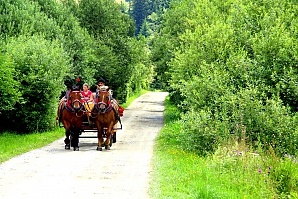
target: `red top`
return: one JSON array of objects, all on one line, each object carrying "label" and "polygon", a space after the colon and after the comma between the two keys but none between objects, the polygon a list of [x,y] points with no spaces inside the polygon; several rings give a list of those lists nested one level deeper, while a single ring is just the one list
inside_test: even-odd
[{"label": "red top", "polygon": [[82,91],[81,93],[84,101],[87,102],[89,99],[90,101],[90,98],[92,94],[93,93],[89,90],[86,92]]}]

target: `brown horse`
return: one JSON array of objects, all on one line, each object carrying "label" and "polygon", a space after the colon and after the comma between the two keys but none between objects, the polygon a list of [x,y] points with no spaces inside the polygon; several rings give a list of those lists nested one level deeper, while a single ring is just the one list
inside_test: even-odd
[{"label": "brown horse", "polygon": [[[113,104],[110,98],[110,95],[108,91],[104,90],[99,90],[96,94],[95,99],[95,103],[94,107],[92,111],[92,117],[98,131],[98,143],[97,150],[102,151],[102,146],[105,146],[105,149],[109,150],[111,145],[110,145],[112,134],[113,136],[113,128],[117,123],[120,120],[118,111]],[[104,141],[103,137],[103,133],[104,127],[106,130],[106,140]]]},{"label": "brown horse", "polygon": [[66,137],[64,141],[65,143],[65,149],[70,149],[70,147],[73,147],[74,152],[79,150],[78,142],[79,144],[79,136],[81,132],[81,128],[83,120],[84,110],[83,112],[83,107],[81,99],[81,95],[80,91],[75,90],[71,90],[68,95],[68,97],[67,102],[64,97],[60,101],[57,114],[58,114],[58,118],[59,124],[62,123],[65,129],[65,133]]}]

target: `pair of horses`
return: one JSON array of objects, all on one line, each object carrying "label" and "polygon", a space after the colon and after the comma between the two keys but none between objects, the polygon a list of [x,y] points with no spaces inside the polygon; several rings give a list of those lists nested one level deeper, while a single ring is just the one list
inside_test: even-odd
[{"label": "pair of horses", "polygon": [[[98,90],[96,94],[93,110],[92,108],[91,113],[85,109],[84,104],[81,98],[81,92],[78,90],[71,90],[68,95],[66,103],[64,99],[61,100],[58,109],[58,121],[62,123],[65,129],[65,133],[66,137],[64,141],[65,143],[65,149],[70,149],[72,146],[74,151],[79,150],[79,137],[84,118],[92,116],[91,117],[98,131],[97,135],[98,139],[98,143],[97,150],[102,151],[103,145],[108,151],[110,148],[110,144],[113,132],[113,128],[120,120],[118,110],[118,106],[115,104],[113,104],[110,98],[110,94],[105,90]],[[104,142],[103,131],[104,127],[106,130],[106,138]]]}]

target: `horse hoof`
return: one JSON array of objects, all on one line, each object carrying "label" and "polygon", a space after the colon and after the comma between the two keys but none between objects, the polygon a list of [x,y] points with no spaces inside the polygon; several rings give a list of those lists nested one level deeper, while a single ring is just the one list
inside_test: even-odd
[{"label": "horse hoof", "polygon": [[101,147],[97,147],[97,151],[102,151],[102,148]]},{"label": "horse hoof", "polygon": [[110,150],[110,146],[109,145],[105,145],[105,149],[108,150]]},{"label": "horse hoof", "polygon": [[75,151],[79,151],[79,147],[74,147],[73,150]]},{"label": "horse hoof", "polygon": [[65,149],[70,149],[70,145],[68,144],[66,144],[65,147]]}]

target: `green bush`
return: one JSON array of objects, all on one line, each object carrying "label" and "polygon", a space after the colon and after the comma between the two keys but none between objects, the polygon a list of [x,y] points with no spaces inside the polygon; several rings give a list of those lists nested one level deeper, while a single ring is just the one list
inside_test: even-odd
[{"label": "green bush", "polygon": [[219,145],[221,143],[227,139],[229,132],[229,127],[228,123],[226,123],[215,118],[211,110],[203,110],[197,111],[192,109],[182,116],[180,123],[181,127],[181,132],[178,134],[177,139],[181,148],[195,153],[199,155],[204,156],[209,154],[215,151]]},{"label": "green bush", "polygon": [[240,139],[245,139],[247,143],[257,149],[258,145],[262,144],[263,148],[268,150],[271,146],[275,151],[275,153],[282,157],[285,154],[295,154],[298,147],[296,122],[297,124],[297,117],[290,112],[289,108],[283,105],[281,100],[277,98],[265,99],[265,95],[263,95],[255,88],[248,89],[242,90],[235,95],[227,95],[222,97],[218,105],[220,107],[219,114],[223,121],[228,121],[230,125],[231,138],[236,137]]},{"label": "green bush", "polygon": [[[164,85],[169,84],[168,88],[172,101],[185,113],[182,120],[183,130],[183,138],[187,134],[190,141],[184,141],[179,137],[184,142],[192,143],[187,147],[199,154],[212,152],[216,146],[227,139],[245,139],[248,144],[256,149],[260,146],[267,150],[272,147],[279,156],[286,154],[296,154],[298,145],[296,124],[298,72],[297,67],[297,25],[296,14],[297,6],[294,2],[284,1],[274,2],[270,0],[244,1],[228,1],[224,3],[220,1],[196,0],[198,1],[185,1],[174,4],[164,16],[164,20],[156,42],[162,47],[168,46],[165,53],[160,47],[153,48],[158,74],[161,79],[165,80]],[[159,51],[168,56],[159,57]],[[210,145],[206,144],[201,140],[206,140]],[[167,45],[169,40],[172,45]]]},{"label": "green bush", "polygon": [[11,38],[7,44],[5,49],[7,55],[9,55],[15,64],[15,69],[18,75],[16,79],[20,84],[20,90],[22,97],[22,102],[17,103],[13,111],[6,114],[11,128],[14,129],[25,132],[42,131],[53,127],[55,120],[58,99],[62,91],[65,90],[63,79],[68,72],[69,67],[68,62],[69,61],[61,45],[58,41],[49,41],[40,36],[35,36],[29,37],[25,36],[21,36],[17,38]]},{"label": "green bush", "polygon": [[1,14],[0,21],[1,26],[0,33],[3,37],[8,37],[27,34],[30,35],[38,33],[43,34],[45,38],[49,39],[60,38],[61,36],[61,30],[54,19],[49,17],[43,12],[42,12],[40,7],[37,3],[27,0],[20,0],[12,1],[0,1],[0,11],[2,10]]},{"label": "green bush", "polygon": [[7,55],[3,54],[0,54],[0,78],[1,82],[0,87],[0,96],[1,94],[0,103],[0,118],[2,113],[2,111],[6,111],[13,110],[15,105],[17,102],[21,102],[21,95],[19,86],[20,86],[19,82],[18,81],[17,82],[15,77],[19,75],[15,69],[15,65],[11,58]]}]

